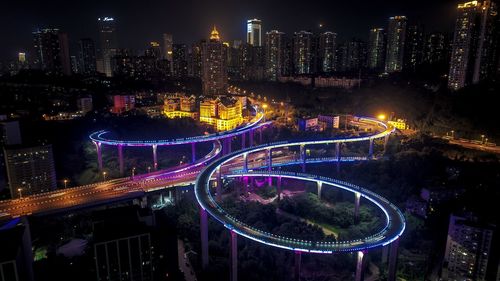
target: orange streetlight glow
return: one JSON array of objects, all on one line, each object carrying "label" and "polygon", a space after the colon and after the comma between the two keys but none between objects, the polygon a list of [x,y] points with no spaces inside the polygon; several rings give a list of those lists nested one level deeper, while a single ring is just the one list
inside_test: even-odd
[{"label": "orange streetlight glow", "polygon": [[386,115],[384,114],[380,114],[376,117],[380,120],[385,120],[386,119]]}]

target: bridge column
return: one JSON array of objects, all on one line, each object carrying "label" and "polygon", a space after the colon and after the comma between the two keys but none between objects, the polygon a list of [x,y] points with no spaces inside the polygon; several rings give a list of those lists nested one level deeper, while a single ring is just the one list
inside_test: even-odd
[{"label": "bridge column", "polygon": [[152,147],[153,151],[153,155],[154,169],[156,170],[158,169],[157,154],[157,144],[154,144]]},{"label": "bridge column", "polygon": [[243,156],[243,171],[246,172],[248,171],[248,153],[244,153]]},{"label": "bridge column", "polygon": [[208,224],[207,211],[200,206],[200,223],[201,241],[202,267],[205,271],[208,267],[209,260],[208,253]]},{"label": "bridge column", "polygon": [[399,242],[399,238],[395,239],[390,246],[389,260],[388,275],[388,281],[395,281],[396,279],[397,266],[398,252]]},{"label": "bridge column", "polygon": [[306,171],[306,152],[305,145],[301,144],[303,145],[300,145],[300,156],[302,171],[304,174]]},{"label": "bridge column", "polygon": [[242,133],[241,136],[241,142],[242,140],[241,144],[241,148],[244,149],[245,149],[246,145],[246,138],[245,133]]},{"label": "bridge column", "polygon": [[263,143],[262,138],[263,138],[262,135],[263,127],[260,127],[259,130],[259,144],[262,144]]},{"label": "bridge column", "polygon": [[251,129],[249,132],[249,145],[251,148],[254,144],[254,129]]},{"label": "bridge column", "polygon": [[244,176],[243,179],[244,189],[243,191],[245,196],[247,195],[248,191],[249,178],[248,176]]},{"label": "bridge column", "polygon": [[231,137],[229,137],[224,139],[224,147],[226,148],[225,150],[225,154],[227,154],[231,153],[231,141],[232,141]]},{"label": "bridge column", "polygon": [[337,168],[337,173],[341,172],[340,171],[341,154],[340,151],[340,144],[341,143],[337,142],[335,148],[335,156],[337,160],[336,162]]},{"label": "bridge column", "polygon": [[[272,149],[267,149],[267,153],[268,167],[268,171],[271,172],[272,170]],[[270,175],[268,178],[268,185],[271,186],[272,186],[272,178]]]},{"label": "bridge column", "polygon": [[124,168],[123,151],[123,147],[122,145],[118,145],[118,152],[119,168],[120,176],[123,176],[124,174]]},{"label": "bridge column", "polygon": [[191,144],[191,150],[192,158],[192,162],[193,164],[196,160],[196,147],[194,142],[192,143]]},{"label": "bridge column", "polygon": [[102,152],[101,143],[99,142],[95,142],[94,140],[94,144],[96,147],[97,157],[98,161],[98,165],[99,171],[102,171],[103,169]]},{"label": "bridge column", "polygon": [[230,233],[231,238],[230,239],[230,267],[231,265],[230,274],[230,280],[233,281],[237,281],[237,255],[237,233],[231,230]]},{"label": "bridge column", "polygon": [[217,168],[216,175],[216,198],[219,203],[222,199],[222,185],[221,174],[221,170],[220,172],[221,167],[220,166]]},{"label": "bridge column", "polygon": [[357,222],[359,218],[360,201],[361,195],[359,192],[355,192],[355,199],[354,214],[354,218],[355,222]]},{"label": "bridge column", "polygon": [[374,141],[375,140],[371,139],[369,141],[369,150],[368,157],[371,158],[373,157],[373,147]]},{"label": "bridge column", "polygon": [[281,200],[281,177],[278,177],[278,183],[276,185],[277,192],[276,192],[278,195],[278,201]]},{"label": "bridge column", "polygon": [[322,182],[318,181],[317,184],[317,195],[319,200],[321,200],[322,184]]},{"label": "bridge column", "polygon": [[299,251],[295,251],[295,264],[294,271],[295,269],[294,276],[294,280],[296,281],[300,281],[301,262],[301,252]]},{"label": "bridge column", "polygon": [[360,281],[364,280],[363,275],[364,257],[365,253],[364,251],[358,251],[357,254],[357,261],[356,268],[355,281]]}]

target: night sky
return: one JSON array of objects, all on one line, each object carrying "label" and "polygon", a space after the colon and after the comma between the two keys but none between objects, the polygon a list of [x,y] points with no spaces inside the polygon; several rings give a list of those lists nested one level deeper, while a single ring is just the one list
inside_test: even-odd
[{"label": "night sky", "polygon": [[250,18],[260,18],[263,22],[263,32],[275,29],[288,33],[301,30],[317,30],[320,22],[325,25],[324,29],[337,32],[341,39],[355,37],[366,39],[368,35],[368,29],[372,27],[385,27],[388,17],[394,15],[405,15],[409,17],[410,22],[418,21],[424,23],[427,31],[452,31],[457,0],[431,0],[409,1],[404,0],[366,1],[336,1],[328,0],[310,1],[290,0],[284,1],[262,0],[245,1],[227,0],[210,1],[206,0],[186,0],[172,1],[144,0],[138,1],[116,0],[99,0],[73,1],[51,0],[8,0],[0,4],[0,60],[14,59],[18,51],[31,51],[32,31],[39,27],[57,27],[68,33],[73,47],[78,39],[85,37],[97,38],[97,17],[102,16],[113,16],[117,21],[117,31],[120,48],[144,49],[149,41],[160,40],[161,34],[165,32],[174,34],[174,43],[190,43],[208,36],[212,25],[216,24],[224,40],[244,39],[246,30],[245,21]]}]

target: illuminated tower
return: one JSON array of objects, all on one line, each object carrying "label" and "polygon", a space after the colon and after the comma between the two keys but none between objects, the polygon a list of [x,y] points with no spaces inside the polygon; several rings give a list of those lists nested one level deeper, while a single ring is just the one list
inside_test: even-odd
[{"label": "illuminated tower", "polygon": [[247,20],[247,43],[253,46],[259,47],[262,46],[261,35],[262,24],[261,20],[255,19],[250,19],[252,20]]},{"label": "illuminated tower", "polygon": [[62,32],[58,29],[50,28],[44,28],[33,32],[35,56],[35,65],[39,68],[48,72],[69,75],[71,74],[71,69],[69,51],[68,38],[67,34]]},{"label": "illuminated tower", "polygon": [[293,50],[294,70],[295,74],[299,75],[308,74],[311,72],[311,66],[312,52],[311,48],[313,33],[305,31],[301,31],[294,34],[293,45]]},{"label": "illuminated tower", "polygon": [[405,43],[407,19],[405,16],[395,16],[389,18],[389,21],[387,33],[387,47],[386,56],[385,71],[389,73],[401,71],[403,67],[404,49]]},{"label": "illuminated tower", "polygon": [[272,81],[276,81],[278,77],[282,76],[283,57],[283,53],[284,43],[283,41],[284,33],[280,32],[276,30],[271,31],[266,33],[265,42],[265,57],[266,77]]},{"label": "illuminated tower", "polygon": [[209,41],[203,43],[202,48],[202,84],[203,94],[208,95],[219,95],[227,93],[227,76],[226,53],[226,48],[221,39],[215,25],[210,36]]},{"label": "illuminated tower", "polygon": [[101,17],[103,18],[98,18],[101,49],[101,53],[102,65],[103,69],[102,70],[107,77],[112,77],[112,66],[111,62],[112,58],[116,55],[117,49],[117,44],[115,24],[114,18],[110,17]]},{"label": "illuminated tower", "polygon": [[370,29],[368,46],[368,61],[367,65],[369,69],[376,70],[383,70],[385,61],[385,30],[382,28],[374,28]]},{"label": "illuminated tower", "polygon": [[319,47],[318,54],[320,67],[319,68],[321,72],[326,73],[330,73],[335,71],[335,57],[336,39],[337,33],[327,31],[319,35]]}]

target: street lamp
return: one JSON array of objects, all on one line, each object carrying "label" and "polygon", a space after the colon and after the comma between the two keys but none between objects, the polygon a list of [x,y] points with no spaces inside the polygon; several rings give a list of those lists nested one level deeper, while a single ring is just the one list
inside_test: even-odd
[{"label": "street lamp", "polygon": [[455,131],[453,130],[451,130],[451,138],[454,139],[454,135]]},{"label": "street lamp", "polygon": [[483,144],[484,143],[485,135],[483,135],[485,134],[481,135],[481,143]]},{"label": "street lamp", "polygon": [[149,167],[146,169],[148,169],[148,173],[152,172],[151,171],[151,166],[147,166]]},{"label": "street lamp", "polygon": [[22,188],[18,188],[17,190],[19,193],[19,198],[22,199]]},{"label": "street lamp", "polygon": [[64,185],[65,190],[67,187],[68,179],[64,179],[64,181],[63,179]]},{"label": "street lamp", "polygon": [[104,171],[103,174],[103,181],[106,181],[106,178],[107,172]]},{"label": "street lamp", "polygon": [[[132,179],[134,179],[135,173],[136,168],[134,166],[131,171]],[[150,170],[150,167],[148,167],[148,170]]]},{"label": "street lamp", "polygon": [[378,119],[384,121],[386,119],[386,115],[384,114],[379,114],[377,117]]}]

